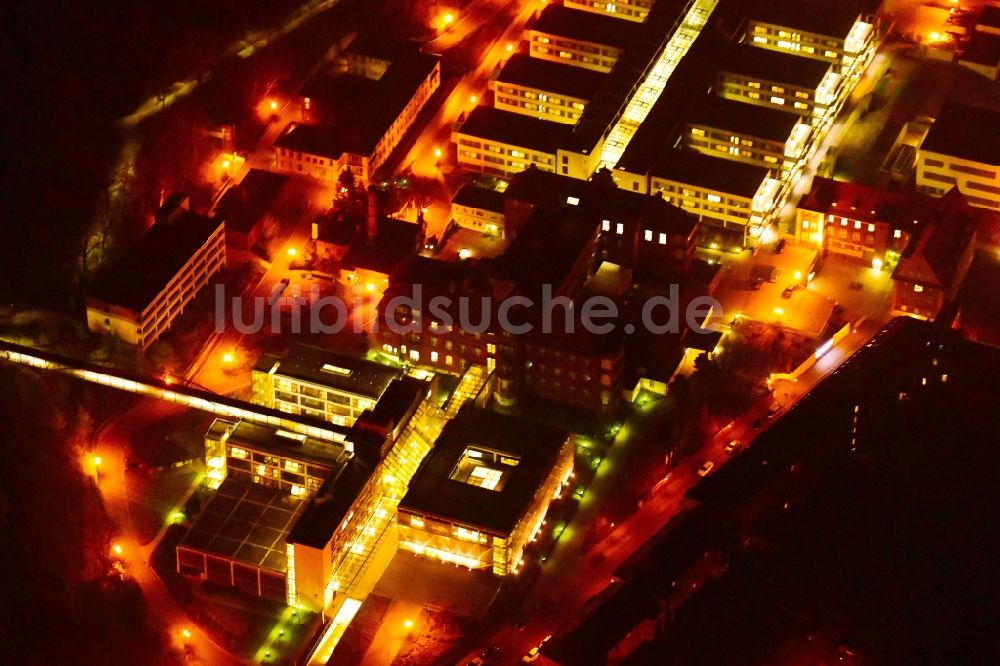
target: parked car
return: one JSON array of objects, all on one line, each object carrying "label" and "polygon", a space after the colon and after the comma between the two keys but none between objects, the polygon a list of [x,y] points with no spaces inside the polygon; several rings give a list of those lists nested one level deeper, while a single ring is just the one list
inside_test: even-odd
[{"label": "parked car", "polygon": [[783,291],[781,295],[782,299],[790,299],[792,296],[795,290],[794,286],[787,286]]},{"label": "parked car", "polygon": [[776,245],[774,250],[775,254],[781,254],[785,248],[786,244],[786,239],[780,239]]},{"label": "parked car", "polygon": [[703,477],[707,476],[714,468],[714,462],[710,461],[705,461],[702,465],[697,472],[698,476]]},{"label": "parked car", "polygon": [[724,452],[728,455],[732,455],[741,445],[740,440],[734,439],[729,442],[724,448]]}]

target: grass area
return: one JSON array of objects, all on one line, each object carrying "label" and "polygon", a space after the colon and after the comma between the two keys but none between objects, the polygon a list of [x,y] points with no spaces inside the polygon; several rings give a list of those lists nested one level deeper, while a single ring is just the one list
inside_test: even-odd
[{"label": "grass area", "polygon": [[443,663],[446,656],[463,637],[463,626],[457,617],[445,612],[438,612],[424,609],[415,624],[420,630],[411,634],[404,642],[397,656],[392,662],[392,666],[433,666]]}]

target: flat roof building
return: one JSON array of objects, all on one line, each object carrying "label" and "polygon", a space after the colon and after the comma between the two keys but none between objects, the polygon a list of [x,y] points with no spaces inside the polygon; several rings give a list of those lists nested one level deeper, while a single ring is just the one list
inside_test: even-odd
[{"label": "flat roof building", "polygon": [[284,356],[265,354],[260,357],[252,370],[251,381],[254,403],[278,409],[287,413],[308,415],[345,426],[351,426],[362,413],[375,405],[393,380],[402,375],[398,369],[370,361],[355,358],[310,345],[297,344]]},{"label": "flat roof building", "polygon": [[693,103],[682,133],[683,146],[705,154],[762,167],[791,171],[804,155],[812,129],[810,122],[798,115],[786,113],[775,108],[749,105],[712,95],[708,95]]},{"label": "flat roof building", "polygon": [[208,282],[226,266],[226,246],[223,220],[199,214],[189,209],[186,196],[172,195],[156,214],[156,220],[124,257],[101,273],[87,291],[87,325],[92,332],[114,335],[129,344],[146,348],[162,335]]},{"label": "flat roof building", "polygon": [[519,54],[509,59],[502,69],[490,83],[490,87],[494,92],[494,107],[500,109],[542,119],[572,125],[578,121],[591,98],[599,91],[604,75],[590,70]]},{"label": "flat roof building", "polygon": [[502,239],[508,237],[505,221],[504,208],[504,195],[495,190],[471,184],[466,184],[461,187],[452,199],[451,206],[451,218],[458,226]]},{"label": "flat roof building", "polygon": [[557,495],[572,474],[573,446],[570,432],[551,426],[466,405],[447,423],[413,478],[399,506],[399,547],[417,554],[474,569],[487,569],[498,576],[517,572],[525,545],[539,530],[550,501]]},{"label": "flat roof building", "polygon": [[837,64],[848,72],[858,62],[866,61],[865,55],[876,36],[876,23],[874,16],[881,0],[815,0],[811,2],[796,0],[770,0],[759,4],[751,11],[743,41],[758,47]]},{"label": "flat roof building", "polygon": [[744,44],[738,44],[730,48],[716,76],[715,93],[724,98],[777,109],[805,116],[822,116],[826,109],[837,99],[843,80],[838,68],[829,63],[803,58],[792,58],[785,54]]},{"label": "flat roof building", "polygon": [[610,72],[626,48],[640,39],[642,26],[633,22],[617,20],[603,15],[559,5],[553,3],[546,6],[535,22],[526,29],[525,36],[531,57],[539,58],[605,73]]},{"label": "flat roof building", "polygon": [[646,20],[656,0],[563,0],[564,7],[587,11],[612,17],[641,23]]},{"label": "flat roof building", "polygon": [[1000,211],[1000,134],[993,129],[1000,126],[1000,112],[988,109],[948,103],[943,109],[918,150],[916,183],[919,190],[934,196],[940,196],[956,186],[971,205]]},{"label": "flat roof building", "polygon": [[544,171],[555,171],[557,150],[568,141],[570,128],[563,124],[532,118],[517,113],[481,106],[473,110],[459,129],[453,133],[453,142],[457,144],[457,159],[460,166],[467,170],[507,178],[533,164]]},{"label": "flat roof building", "polygon": [[277,170],[335,182],[343,169],[349,169],[361,182],[368,183],[374,172],[383,165],[415,120],[421,110],[440,85],[440,57],[422,52],[416,43],[391,41],[362,34],[354,40],[340,57],[310,78],[299,92],[303,120],[306,124],[293,124],[275,141]]}]

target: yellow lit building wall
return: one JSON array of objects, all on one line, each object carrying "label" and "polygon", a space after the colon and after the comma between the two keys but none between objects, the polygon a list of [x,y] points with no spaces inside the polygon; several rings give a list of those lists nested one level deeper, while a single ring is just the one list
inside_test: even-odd
[{"label": "yellow lit building wall", "polygon": [[143,310],[139,312],[95,299],[87,299],[87,327],[93,332],[115,335],[127,343],[146,348],[168,329],[176,318],[182,314],[186,306],[226,264],[224,225],[220,222],[219,226]]},{"label": "yellow lit building wall", "polygon": [[942,196],[954,187],[958,188],[970,205],[1000,211],[1000,165],[992,165],[920,149],[918,153],[916,176],[916,183],[919,190],[933,196]]},{"label": "yellow lit building wall", "polygon": [[451,217],[458,226],[502,239],[505,237],[505,217],[504,213],[452,203]]},{"label": "yellow lit building wall", "polygon": [[279,372],[273,373],[253,369],[251,376],[252,400],[255,404],[277,409],[290,414],[310,416],[345,426],[351,426],[364,411],[373,407],[377,400],[364,396],[283,375]]},{"label": "yellow lit building wall", "polygon": [[570,8],[582,10],[640,23],[645,21],[656,0],[564,0],[564,5]]},{"label": "yellow lit building wall", "polygon": [[498,109],[565,124],[575,124],[580,118],[587,104],[587,99],[559,95],[543,90],[506,82],[491,81],[490,86],[494,91],[494,107]]},{"label": "yellow lit building wall", "polygon": [[606,45],[574,39],[528,29],[526,33],[526,40],[529,45],[529,54],[533,57],[575,66],[600,72],[607,73],[611,71],[622,53],[621,49]]},{"label": "yellow lit building wall", "polygon": [[457,159],[459,166],[467,170],[507,178],[527,168],[529,164],[533,164],[542,171],[551,172],[555,170],[556,155],[532,149],[464,134],[457,132],[453,137],[453,142],[457,144]]}]

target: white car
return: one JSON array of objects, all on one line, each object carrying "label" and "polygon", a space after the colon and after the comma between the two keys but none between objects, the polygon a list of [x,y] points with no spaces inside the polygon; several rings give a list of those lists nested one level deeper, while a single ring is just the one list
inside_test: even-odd
[{"label": "white car", "polygon": [[714,468],[715,464],[711,461],[705,461],[702,465],[697,472],[698,476],[703,477],[707,476]]},{"label": "white car", "polygon": [[741,442],[737,439],[733,439],[724,447],[724,451],[727,455],[731,455],[741,446]]}]

